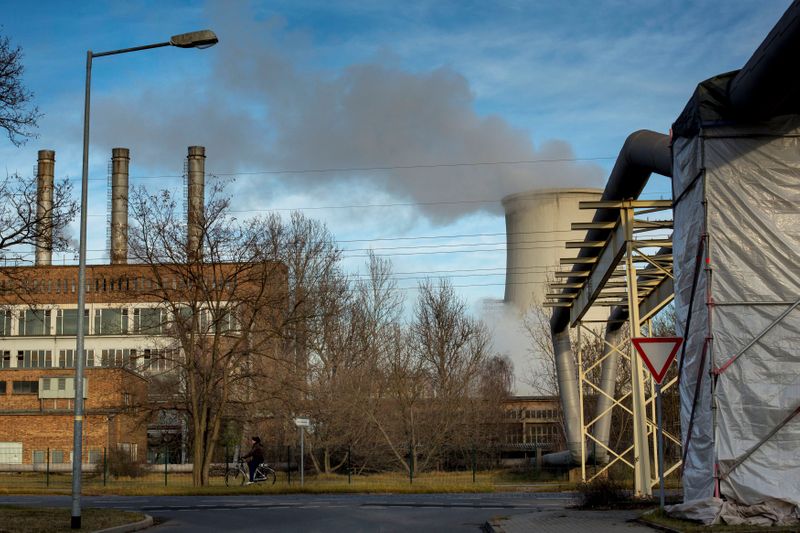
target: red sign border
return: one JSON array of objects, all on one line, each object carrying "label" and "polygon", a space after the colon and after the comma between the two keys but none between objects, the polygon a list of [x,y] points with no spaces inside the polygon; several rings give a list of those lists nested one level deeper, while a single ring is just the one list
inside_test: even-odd
[{"label": "red sign border", "polygon": [[[683,342],[683,338],[679,337],[640,337],[631,339],[634,346],[642,359],[645,363],[651,374],[658,384],[661,384],[666,374],[667,370],[674,360],[679,349]],[[660,373],[658,373],[640,345],[642,344],[663,343],[670,342],[674,343],[672,351],[668,357],[666,362]]]}]

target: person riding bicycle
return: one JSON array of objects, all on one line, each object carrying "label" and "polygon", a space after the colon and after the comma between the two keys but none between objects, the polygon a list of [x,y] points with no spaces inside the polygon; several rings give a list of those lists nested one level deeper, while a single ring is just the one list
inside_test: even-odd
[{"label": "person riding bicycle", "polygon": [[257,436],[251,437],[252,446],[249,452],[241,457],[241,459],[251,459],[248,461],[249,471],[249,480],[248,484],[252,484],[254,480],[255,471],[260,464],[264,462],[265,456],[264,449],[261,443],[261,439]]}]

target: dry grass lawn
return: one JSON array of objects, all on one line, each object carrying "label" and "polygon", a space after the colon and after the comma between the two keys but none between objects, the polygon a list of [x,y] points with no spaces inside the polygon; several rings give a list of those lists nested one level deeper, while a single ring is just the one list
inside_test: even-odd
[{"label": "dry grass lawn", "polygon": [[[17,506],[0,506],[0,533],[51,533],[70,532],[75,531],[70,528],[71,510],[67,508],[40,508]],[[139,521],[144,519],[144,515],[140,513],[110,509],[90,509],[82,509],[81,516],[82,531],[94,531]]]}]

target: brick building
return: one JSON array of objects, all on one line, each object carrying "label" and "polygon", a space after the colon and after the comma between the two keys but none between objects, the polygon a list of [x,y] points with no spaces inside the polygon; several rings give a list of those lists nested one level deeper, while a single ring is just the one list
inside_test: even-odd
[{"label": "brick building", "polygon": [[[34,464],[49,461],[54,466],[71,463],[74,392],[74,373],[66,368],[3,368],[0,372],[0,453],[0,464]],[[134,459],[146,450],[147,442],[146,435],[147,419],[132,407],[146,400],[147,392],[147,380],[141,375],[123,368],[88,368],[85,375],[85,415],[83,428],[84,446],[84,463],[96,463],[102,459],[105,450],[114,448],[127,450]]]},{"label": "brick building", "polygon": [[[193,265],[191,283],[183,265],[128,264],[127,231],[128,149],[114,149],[112,158],[110,251],[112,265],[87,265],[84,314],[85,382],[84,462],[92,462],[103,448],[113,447],[125,450],[142,461],[169,444],[171,462],[186,462],[187,421],[172,399],[180,394],[182,386],[175,367],[184,357],[171,327],[186,319],[178,303],[201,284],[231,300],[247,296],[250,286],[235,263],[203,263],[198,226],[202,225],[204,160],[203,147],[190,147],[188,161],[188,197],[187,252]],[[67,461],[72,445],[72,412],[77,323],[78,265],[51,266],[51,236],[42,235],[36,246],[36,266],[0,268],[0,463],[38,463],[49,448],[52,462]],[[286,285],[286,269],[279,263],[264,262],[247,268],[253,277],[270,278],[269,286],[263,285],[258,289],[272,291],[279,300]],[[38,178],[40,191],[52,191],[54,152],[40,151]],[[227,337],[236,338],[236,317],[226,315],[223,322],[214,317],[213,331],[224,330]],[[196,309],[188,319],[207,326],[213,314],[206,309]]]},{"label": "brick building", "polygon": [[542,455],[563,449],[564,441],[560,402],[558,396],[515,396],[507,399],[504,403],[506,432],[506,439],[502,450],[504,459],[511,462],[517,462],[535,459],[539,461]]}]

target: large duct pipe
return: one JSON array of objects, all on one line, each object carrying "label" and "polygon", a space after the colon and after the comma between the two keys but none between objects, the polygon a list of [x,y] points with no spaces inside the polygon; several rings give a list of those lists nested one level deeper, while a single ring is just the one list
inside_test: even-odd
[{"label": "large duct pipe", "polygon": [[112,165],[111,188],[112,199],[111,206],[111,264],[126,264],[128,252],[128,205],[129,183],[129,148],[112,148]]},{"label": "large duct pipe", "polygon": [[202,260],[202,247],[203,229],[205,224],[204,213],[204,189],[205,167],[205,148],[201,146],[189,146],[187,160],[188,172],[188,197],[187,206],[188,210],[187,217],[187,259],[191,262]]},{"label": "large duct pipe", "polygon": [[52,259],[53,237],[53,221],[52,217],[53,201],[55,150],[39,150],[38,154],[37,177],[37,194],[35,264],[39,266],[51,265]]},{"label": "large duct pipe", "polygon": [[788,113],[798,113],[797,95],[800,94],[800,72],[797,68],[797,59],[800,55],[800,0],[795,0],[780,19],[744,66],[728,84],[728,99],[737,114],[745,118],[756,120]]},{"label": "large duct pipe", "polygon": [[554,349],[556,370],[559,388],[559,395],[561,403],[568,451],[570,452],[569,462],[579,462],[581,455],[581,430],[579,386],[577,370],[571,347],[570,337],[568,327],[561,330],[552,332],[552,338]]},{"label": "large duct pipe", "polygon": [[[603,201],[619,200],[638,197],[653,171],[671,178],[672,172],[672,163],[669,136],[641,129],[631,134],[626,140],[621,150],[602,196]],[[579,380],[569,339],[569,309],[556,307],[553,312],[550,323],[567,441],[571,461],[577,463],[581,461],[581,444],[580,427],[583,422],[580,418]],[[600,374],[605,377],[603,390],[613,397],[616,366],[616,358],[612,369],[610,357]],[[619,211],[615,209],[598,209],[592,222],[607,222],[616,220]],[[604,241],[611,232],[607,228],[587,231],[586,241]],[[601,252],[599,248],[585,247],[578,253],[579,257],[595,257]],[[582,270],[583,266],[576,264],[572,271]],[[610,416],[602,420],[603,425],[610,423]],[[569,278],[569,282],[581,282],[580,278]],[[595,429],[609,433],[600,427]]]}]

